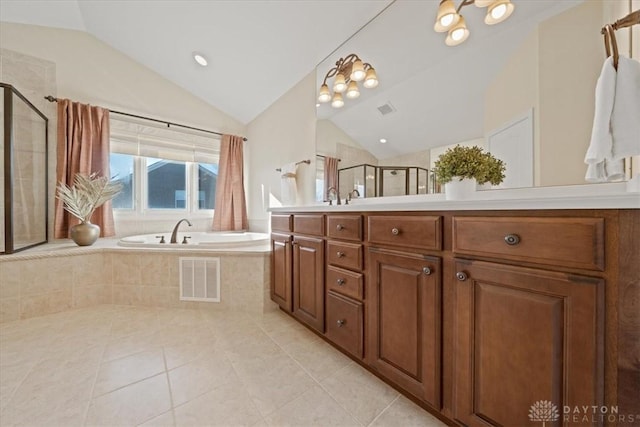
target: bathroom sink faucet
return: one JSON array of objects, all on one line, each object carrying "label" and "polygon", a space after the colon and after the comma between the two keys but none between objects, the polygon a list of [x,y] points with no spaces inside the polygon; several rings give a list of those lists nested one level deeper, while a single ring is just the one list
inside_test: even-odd
[{"label": "bathroom sink faucet", "polygon": [[333,199],[331,198],[332,194],[336,197],[337,201],[337,205],[341,205],[340,195],[336,187],[332,186],[328,188],[327,193],[327,200],[329,201],[329,205],[332,205]]},{"label": "bathroom sink faucet", "polygon": [[187,219],[181,219],[175,226],[171,235],[170,243],[177,243],[177,235],[178,229],[180,225],[183,221],[188,223],[187,224],[192,227],[192,223]]}]

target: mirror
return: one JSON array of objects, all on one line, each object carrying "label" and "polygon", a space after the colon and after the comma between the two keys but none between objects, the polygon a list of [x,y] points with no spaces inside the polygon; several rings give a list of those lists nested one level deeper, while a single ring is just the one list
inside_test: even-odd
[{"label": "mirror", "polygon": [[[457,47],[445,46],[445,33],[437,33],[432,29],[439,1],[396,1],[324,60],[317,68],[317,88],[338,59],[354,53],[375,68],[380,84],[374,89],[361,88],[357,99],[345,99],[343,108],[332,108],[331,103],[319,104],[317,111],[317,154],[340,158],[339,170],[364,164],[389,167],[410,166],[429,169],[446,146],[458,144],[479,145],[496,155],[506,141],[521,140],[522,146],[506,148],[505,155],[514,156],[507,163],[507,174],[526,175],[512,182],[511,187],[583,184],[586,167],[583,161],[589,142],[594,111],[594,89],[605,57],[603,41],[600,31],[602,25],[625,15],[629,10],[612,10],[627,2],[563,0],[513,0],[515,11],[505,22],[490,26],[483,23],[486,10],[472,5],[464,6],[460,12],[465,18],[471,36]],[[621,34],[617,34],[621,51],[625,53]],[[438,189],[431,182],[428,187]],[[330,88],[334,79],[328,79]]]}]

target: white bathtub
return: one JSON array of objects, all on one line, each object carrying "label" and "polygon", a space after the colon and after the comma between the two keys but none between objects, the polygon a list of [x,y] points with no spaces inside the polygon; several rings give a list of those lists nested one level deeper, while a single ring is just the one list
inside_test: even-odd
[{"label": "white bathtub", "polygon": [[[158,233],[143,235],[138,235],[121,238],[118,242],[118,246],[133,247],[165,248],[180,249],[187,249],[191,247],[197,246],[201,248],[218,248],[218,249],[260,245],[269,243],[269,234],[250,232],[190,232],[186,231],[177,233],[177,244],[170,244],[171,233]],[[182,244],[184,236],[190,236],[186,244]],[[160,243],[160,236],[164,236],[165,243]]]}]

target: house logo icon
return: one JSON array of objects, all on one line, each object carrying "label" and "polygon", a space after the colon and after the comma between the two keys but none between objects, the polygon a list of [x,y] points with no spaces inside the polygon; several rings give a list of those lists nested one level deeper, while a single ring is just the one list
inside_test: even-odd
[{"label": "house logo icon", "polygon": [[545,422],[557,421],[560,416],[556,405],[550,401],[542,400],[534,403],[530,408],[529,413],[529,417],[530,421],[535,422],[542,421],[542,426],[545,427]]}]

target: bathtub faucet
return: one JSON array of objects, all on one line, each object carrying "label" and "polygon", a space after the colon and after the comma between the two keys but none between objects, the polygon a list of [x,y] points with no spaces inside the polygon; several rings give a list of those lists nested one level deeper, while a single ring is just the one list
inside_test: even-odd
[{"label": "bathtub faucet", "polygon": [[186,221],[189,226],[192,226],[192,223],[187,219],[181,219],[175,226],[171,235],[170,243],[177,243],[177,235],[178,229],[181,223]]}]

